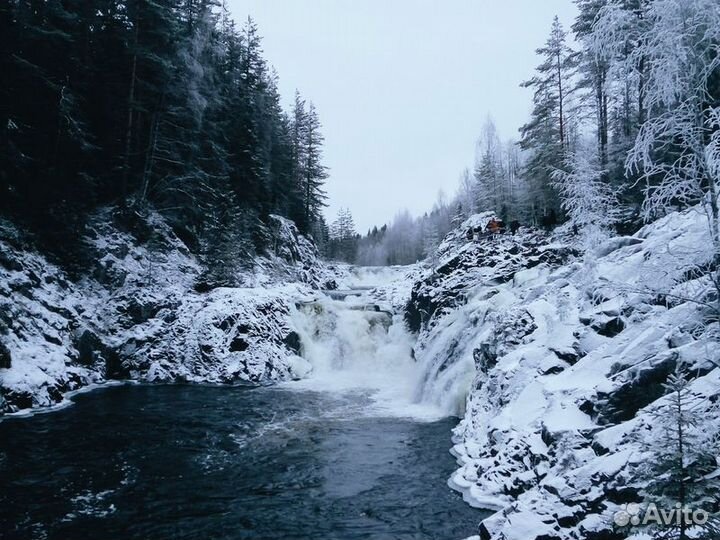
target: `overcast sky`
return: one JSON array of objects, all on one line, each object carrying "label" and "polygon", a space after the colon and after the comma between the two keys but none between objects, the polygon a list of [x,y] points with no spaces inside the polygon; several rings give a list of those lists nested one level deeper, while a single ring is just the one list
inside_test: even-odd
[{"label": "overcast sky", "polygon": [[533,51],[544,43],[555,13],[568,29],[576,10],[572,0],[229,0],[229,6],[239,24],[250,14],[259,26],[266,58],[279,72],[282,96],[288,109],[296,88],[316,105],[324,128],[326,165],[330,168],[327,217],[332,221],[339,207],[350,207],[359,231],[364,233],[368,227],[390,221],[399,210],[407,207],[415,216],[431,208],[441,188],[449,197],[455,192],[461,171],[473,162],[475,142],[487,114],[492,115],[503,138],[517,138],[517,130],[525,121],[530,109],[530,92],[518,86],[539,62]]}]

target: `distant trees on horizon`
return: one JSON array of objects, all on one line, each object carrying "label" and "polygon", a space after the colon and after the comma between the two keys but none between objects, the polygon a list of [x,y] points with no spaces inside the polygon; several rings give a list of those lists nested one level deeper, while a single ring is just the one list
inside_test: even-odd
[{"label": "distant trees on horizon", "polygon": [[[533,76],[521,85],[532,90],[532,108],[529,120],[520,128],[520,141],[502,141],[490,116],[481,127],[474,166],[462,172],[456,195],[449,201],[436,204],[432,212],[407,226],[409,215],[370,233],[360,240],[357,261],[366,264],[390,264],[390,260],[413,262],[440,242],[452,221],[458,222],[472,214],[492,210],[504,221],[548,228],[567,221],[581,237],[581,245],[591,245],[613,230],[627,232],[670,211],[701,203],[710,224],[709,236],[720,258],[720,50],[720,5],[714,0],[575,0],[579,12],[571,28],[578,49],[569,46],[567,32],[555,16],[546,43],[536,51],[540,61]],[[411,254],[396,259],[389,255],[398,246],[415,246]],[[454,220],[432,219],[432,215],[452,215]],[[392,229],[406,231],[395,242]]]}]

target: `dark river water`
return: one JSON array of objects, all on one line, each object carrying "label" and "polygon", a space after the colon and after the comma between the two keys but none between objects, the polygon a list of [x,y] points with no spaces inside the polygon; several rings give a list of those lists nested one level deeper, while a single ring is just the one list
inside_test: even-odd
[{"label": "dark river water", "polygon": [[453,419],[422,423],[408,419],[363,416],[364,395],[335,395],[278,388],[244,388],[201,386],[152,386],[130,385],[107,388],[74,397],[75,405],[55,412],[0,421],[0,539],[128,540],[193,539],[339,539],[459,539],[474,534],[484,514],[466,505],[445,483],[455,466],[448,450]]}]

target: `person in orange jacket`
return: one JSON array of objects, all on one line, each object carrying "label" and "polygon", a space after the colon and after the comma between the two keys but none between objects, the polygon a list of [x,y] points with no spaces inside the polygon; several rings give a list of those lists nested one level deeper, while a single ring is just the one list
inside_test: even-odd
[{"label": "person in orange jacket", "polygon": [[495,234],[500,232],[500,223],[494,218],[492,218],[488,223],[486,227],[486,231]]}]

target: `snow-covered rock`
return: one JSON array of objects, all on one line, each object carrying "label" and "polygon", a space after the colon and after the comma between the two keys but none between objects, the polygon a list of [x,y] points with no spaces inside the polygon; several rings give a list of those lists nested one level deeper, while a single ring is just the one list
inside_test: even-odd
[{"label": "snow-covered rock", "polygon": [[[480,539],[625,539],[627,530],[614,530],[612,515],[623,504],[640,501],[639,490],[648,481],[639,475],[639,466],[646,457],[642,450],[653,436],[651,414],[665,393],[662,385],[682,361],[694,378],[693,391],[707,397],[709,419],[720,392],[717,314],[701,303],[685,300],[703,290],[713,292],[701,270],[712,262],[712,249],[703,245],[707,225],[702,214],[693,209],[668,216],[640,230],[635,236],[610,240],[585,258],[560,239],[527,230],[471,241],[462,232],[473,223],[467,222],[447,238],[440,248],[441,261],[434,272],[416,283],[406,312],[409,325],[419,332],[414,354],[426,373],[422,394],[464,417],[454,432],[453,452],[460,466],[449,482],[472,505],[498,511],[480,524]],[[472,218],[482,224],[487,215]]]},{"label": "snow-covered rock", "polygon": [[298,356],[299,344],[289,316],[294,303],[310,294],[313,288],[327,287],[334,274],[319,259],[314,243],[299,234],[293,223],[279,216],[271,216],[269,229],[272,240],[269,253],[253,261],[252,269],[243,273],[239,280],[250,285],[242,288],[222,288],[200,293],[194,289],[203,267],[159,215],[153,212],[129,228],[114,208],[104,208],[89,220],[84,240],[85,268],[80,278],[73,279],[35,250],[29,238],[9,222],[0,222],[0,413],[59,403],[66,392],[111,379],[131,379],[155,381],[263,382],[303,376],[307,371],[307,363]]},{"label": "snow-covered rock", "polygon": [[85,308],[78,287],[69,280],[64,272],[31,249],[25,238],[7,222],[0,225],[2,236],[0,240],[0,338],[3,360],[0,370],[0,412],[11,409],[50,405],[61,400],[63,391],[73,390],[102,379],[102,367],[93,363],[81,362],[74,341],[80,330],[80,320]]},{"label": "snow-covered rock", "polygon": [[242,281],[249,286],[264,286],[271,284],[290,282],[305,283],[313,288],[326,289],[333,289],[337,286],[336,281],[338,273],[335,268],[320,262],[320,256],[316,245],[309,239],[301,234],[294,222],[286,218],[274,214],[269,216],[267,228],[268,232],[268,248],[264,256],[256,259],[253,271],[244,275]]},{"label": "snow-covered rock", "polygon": [[303,377],[310,369],[306,361],[299,357],[300,348],[299,337],[292,326],[290,315],[295,301],[307,295],[308,291],[297,285],[286,285],[270,289],[256,288],[218,288],[205,295],[189,295],[178,308],[159,313],[143,333],[130,335],[119,348],[124,368],[131,378],[154,381],[179,380],[227,383],[242,381],[257,383]]}]

